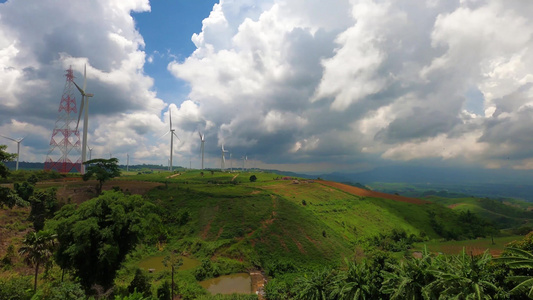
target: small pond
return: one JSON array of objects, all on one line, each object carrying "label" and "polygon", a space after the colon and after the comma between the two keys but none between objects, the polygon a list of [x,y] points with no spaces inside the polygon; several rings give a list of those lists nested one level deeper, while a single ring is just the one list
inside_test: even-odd
[{"label": "small pond", "polygon": [[234,293],[245,294],[252,294],[251,276],[247,273],[238,273],[234,274],[226,275],[202,281],[200,285],[208,290],[212,295],[219,294],[230,294]]},{"label": "small pond", "polygon": [[[169,269],[170,271],[170,267],[165,267],[163,263],[165,256],[157,256],[153,257],[150,257],[141,261],[139,264],[139,267],[146,270],[155,269],[155,273],[156,272]],[[200,261],[188,257],[182,256],[183,261],[183,265],[178,270],[185,270],[192,269],[199,265],[200,265]]]}]

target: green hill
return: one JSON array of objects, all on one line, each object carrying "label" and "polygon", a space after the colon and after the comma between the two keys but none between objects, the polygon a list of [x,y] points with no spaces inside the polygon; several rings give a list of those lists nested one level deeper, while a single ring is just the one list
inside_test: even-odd
[{"label": "green hill", "polygon": [[412,203],[360,195],[327,185],[320,181],[304,180],[281,180],[279,175],[268,173],[254,173],[258,178],[256,182],[249,182],[250,173],[228,173],[204,171],[203,177],[199,171],[187,171],[172,177],[167,173],[129,176],[122,179],[162,181],[167,184],[148,192],[145,197],[160,206],[167,217],[169,223],[176,223],[171,219],[186,212],[191,220],[184,226],[169,227],[170,239],[181,239],[186,247],[201,247],[206,255],[226,257],[262,266],[288,261],[307,266],[340,263],[343,257],[353,256],[356,247],[368,245],[373,238],[389,234],[394,230],[419,237],[435,238],[469,236],[454,211],[441,205],[428,202]]}]

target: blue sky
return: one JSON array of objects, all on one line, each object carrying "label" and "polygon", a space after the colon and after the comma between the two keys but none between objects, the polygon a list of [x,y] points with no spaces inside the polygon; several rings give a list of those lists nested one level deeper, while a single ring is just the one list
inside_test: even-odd
[{"label": "blue sky", "polygon": [[208,0],[197,1],[189,0],[164,0],[160,1],[155,1],[150,3],[151,8],[150,12],[134,13],[132,15],[135,20],[137,29],[143,37],[146,44],[145,52],[153,57],[153,62],[144,65],[144,69],[155,81],[155,89],[160,97],[166,99],[185,99],[188,93],[187,83],[172,76],[167,70],[167,66],[173,59],[183,60],[191,54],[196,48],[191,39],[192,34],[201,32],[203,19],[208,17],[214,4],[218,1]]},{"label": "blue sky", "polygon": [[[533,2],[518,0],[433,0],[413,2],[409,0],[264,0],[190,1],[108,0],[83,1],[43,0],[28,5],[22,0],[0,1],[0,134],[17,138],[28,135],[21,148],[21,161],[44,161],[50,154],[50,141],[58,116],[58,106],[65,87],[65,69],[72,67],[77,82],[81,82],[83,66],[87,64],[87,90],[95,95],[90,101],[88,139],[94,157],[106,157],[111,153],[123,162],[129,153],[132,163],[166,164],[170,153],[170,138],[160,138],[169,128],[169,113],[179,139],[173,149],[175,165],[200,167],[200,131],[206,135],[205,152],[207,168],[220,166],[222,144],[236,159],[245,155],[258,167],[307,172],[362,170],[385,165],[452,166],[498,169],[533,169]],[[11,152],[16,151],[16,145],[3,139]],[[79,103],[79,93],[74,89],[71,94]],[[73,151],[75,161],[79,152]]]}]

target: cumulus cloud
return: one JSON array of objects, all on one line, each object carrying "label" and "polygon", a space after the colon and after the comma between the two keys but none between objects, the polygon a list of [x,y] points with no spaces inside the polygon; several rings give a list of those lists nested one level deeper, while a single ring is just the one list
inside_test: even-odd
[{"label": "cumulus cloud", "polygon": [[[377,155],[385,160],[412,160],[434,158],[450,161],[456,160],[488,167],[500,166],[513,167],[531,165],[532,109],[533,22],[531,16],[533,5],[522,1],[485,0],[481,1],[381,1],[361,0],[328,2],[326,9],[324,1],[221,1],[203,23],[202,31],[192,37],[197,50],[182,62],[174,61],[167,67],[173,75],[188,82],[191,86],[190,99],[196,103],[199,114],[214,125],[209,136],[242,153],[253,153],[265,163],[312,162],[340,162],[354,166]],[[472,104],[483,109],[471,110]]]},{"label": "cumulus cloud", "polygon": [[[56,119],[65,81],[65,70],[72,66],[76,82],[81,85],[83,80],[83,67],[87,64],[87,91],[95,95],[90,101],[89,146],[95,147],[95,153],[113,152],[121,156],[134,153],[145,137],[155,131],[155,124],[161,123],[159,114],[166,104],[153,92],[154,81],[144,73],[143,68],[146,59],[144,51],[144,40],[136,29],[131,13],[151,10],[147,0],[72,2],[44,0],[28,5],[19,1],[10,1],[0,4],[0,91],[0,123],[3,132],[17,133],[11,127],[14,122],[29,123],[41,129],[41,144],[30,149],[33,161],[44,161]],[[154,152],[152,156],[164,156],[163,152]],[[74,90],[79,106],[80,95]],[[32,133],[34,129],[29,126],[25,130]],[[7,123],[13,118],[12,124]]]}]

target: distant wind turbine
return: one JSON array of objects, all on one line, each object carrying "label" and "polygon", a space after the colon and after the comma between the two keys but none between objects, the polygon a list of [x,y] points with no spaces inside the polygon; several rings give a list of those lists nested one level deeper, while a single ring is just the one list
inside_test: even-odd
[{"label": "distant wind turbine", "polygon": [[225,153],[230,152],[224,149],[224,145],[222,143],[221,152],[221,171],[223,171],[225,167]]},{"label": "distant wind turbine", "polygon": [[83,133],[82,159],[81,172],[83,175],[85,172],[85,165],[83,164],[86,160],[87,139],[88,121],[88,116],[89,102],[87,98],[95,96],[90,93],[86,93],[86,64],[84,67],[84,76],[83,89],[78,86],[73,80],[73,82],[76,87],[80,92],[82,96],[80,107],[79,115],[76,127],[76,131],[78,131],[79,124],[81,116],[85,106]]},{"label": "distant wind turbine", "polygon": [[169,167],[169,171],[171,171],[172,173],[173,161],[173,140],[174,136],[179,140],[180,140],[176,133],[175,134],[175,129],[173,129],[172,124],[171,111],[169,108],[169,115],[170,127],[168,132],[164,134],[161,138],[165,136],[170,133],[171,135],[170,152]]},{"label": "distant wind turbine", "polygon": [[89,160],[92,160],[92,151],[94,148],[95,147],[92,148],[88,146],[87,149],[88,147],[89,153]]},{"label": "distant wind turbine", "polygon": [[232,172],[232,153],[231,152],[229,153],[230,159],[230,172]]},{"label": "distant wind turbine", "polygon": [[202,134],[199,130],[199,135],[201,142],[201,168],[203,171],[204,167],[204,148],[205,138],[205,134]]},{"label": "distant wind turbine", "polygon": [[245,163],[247,160],[247,155],[246,155],[242,157],[243,162],[243,166],[242,169],[244,173],[245,167]]},{"label": "distant wind turbine", "polygon": [[18,170],[19,166],[20,148],[20,144],[26,137],[26,136],[22,138],[16,139],[1,135],[0,136],[1,136],[5,138],[13,141],[17,143],[17,157],[16,166],[16,170]]}]

